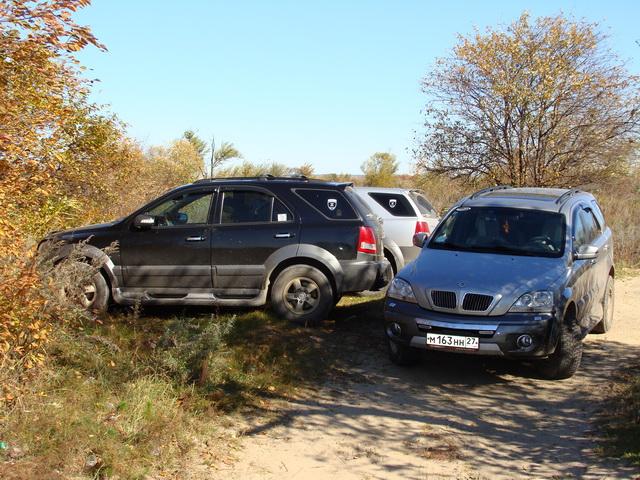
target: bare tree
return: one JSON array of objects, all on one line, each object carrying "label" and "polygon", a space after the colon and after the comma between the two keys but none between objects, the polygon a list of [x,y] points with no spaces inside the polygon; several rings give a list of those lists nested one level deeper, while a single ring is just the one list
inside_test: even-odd
[{"label": "bare tree", "polygon": [[615,171],[622,166],[633,149],[639,132],[639,112],[638,77],[629,74],[622,63],[604,44],[605,37],[599,32],[597,24],[573,21],[562,16],[538,18],[532,23],[526,13],[504,30],[489,29],[485,32],[460,38],[450,57],[438,60],[433,70],[423,81],[423,89],[428,96],[425,125],[426,132],[415,152],[418,170],[521,186],[572,185],[581,184]]}]

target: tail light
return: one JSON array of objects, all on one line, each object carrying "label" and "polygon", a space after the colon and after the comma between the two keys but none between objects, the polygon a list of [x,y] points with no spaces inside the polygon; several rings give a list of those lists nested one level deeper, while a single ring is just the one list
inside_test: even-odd
[{"label": "tail light", "polygon": [[417,221],[415,226],[415,230],[414,234],[421,233],[430,233],[430,230],[427,222],[423,221]]},{"label": "tail light", "polygon": [[374,232],[373,228],[369,227],[361,226],[359,232],[359,236],[357,250],[359,252],[367,254],[376,254],[377,252],[375,232]]}]

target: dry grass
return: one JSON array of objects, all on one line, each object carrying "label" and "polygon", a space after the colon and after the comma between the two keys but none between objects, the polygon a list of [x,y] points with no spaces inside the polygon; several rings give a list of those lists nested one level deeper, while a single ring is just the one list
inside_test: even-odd
[{"label": "dry grass", "polygon": [[613,378],[614,384],[612,397],[606,406],[606,415],[600,420],[606,437],[603,447],[604,455],[624,458],[634,464],[640,466],[640,364],[616,373]]},{"label": "dry grass", "polygon": [[617,261],[621,266],[629,268],[640,268],[640,222],[637,217],[640,210],[640,174],[636,173],[628,176],[611,179],[601,185],[594,186],[592,191],[596,196],[603,209],[606,219],[614,233],[615,253]]},{"label": "dry grass", "polygon": [[0,451],[0,478],[26,479],[41,476],[42,472],[58,472],[62,477],[101,478],[143,478],[147,475],[176,470],[188,451],[199,439],[212,437],[225,413],[263,405],[265,400],[288,395],[291,390],[323,375],[322,356],[318,343],[308,341],[309,331],[291,325],[264,311],[235,312],[219,315],[191,310],[191,315],[178,311],[167,313],[151,311],[143,317],[130,310],[105,318],[104,323],[88,324],[80,328],[63,327],[53,335],[47,351],[47,366],[32,377],[17,400],[0,415],[0,441],[7,442],[8,448]]}]

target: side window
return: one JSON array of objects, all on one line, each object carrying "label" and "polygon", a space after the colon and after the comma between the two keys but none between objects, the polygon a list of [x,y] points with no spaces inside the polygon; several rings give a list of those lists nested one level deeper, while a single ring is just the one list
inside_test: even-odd
[{"label": "side window", "polygon": [[353,208],[345,197],[341,192],[336,190],[314,189],[298,189],[294,192],[302,198],[324,216],[331,219],[350,220],[358,219],[358,217]]},{"label": "side window", "polygon": [[373,199],[389,213],[394,216],[401,217],[416,217],[416,214],[406,197],[402,194],[376,193],[371,193],[367,194]]},{"label": "side window", "polygon": [[581,208],[577,213],[576,218],[576,224],[574,227],[574,235],[575,239],[574,246],[576,248],[583,245],[592,243],[601,233],[600,227],[595,217],[590,209]]},{"label": "side window", "polygon": [[416,204],[421,214],[432,216],[437,216],[437,213],[431,204],[424,195],[422,191],[411,191],[409,194]]},{"label": "side window", "polygon": [[588,243],[587,239],[587,235],[583,221],[583,216],[581,215],[582,209],[577,211],[574,217],[573,232],[573,247],[576,251],[579,247]]},{"label": "side window", "polygon": [[592,210],[596,218],[601,229],[601,231],[603,230],[605,225],[605,221],[604,216],[600,207],[596,200],[591,200]]},{"label": "side window", "polygon": [[208,223],[209,213],[213,196],[213,192],[191,192],[177,196],[165,201],[144,213],[155,217],[157,226],[171,226],[195,224],[204,224]]},{"label": "side window", "polygon": [[273,211],[271,220],[274,222],[289,222],[293,220],[293,217],[289,209],[278,199],[274,199]]},{"label": "side window", "polygon": [[282,202],[271,195],[262,192],[247,190],[231,190],[223,192],[222,203],[221,220],[221,224],[256,223],[281,222],[293,221],[293,217],[290,211]]}]

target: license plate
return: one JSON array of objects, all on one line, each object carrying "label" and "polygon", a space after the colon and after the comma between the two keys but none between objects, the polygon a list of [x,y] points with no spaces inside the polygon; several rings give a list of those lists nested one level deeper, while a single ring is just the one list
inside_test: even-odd
[{"label": "license plate", "polygon": [[431,333],[427,333],[426,340],[427,346],[434,347],[452,349],[458,349],[479,350],[479,338],[475,337],[448,335]]}]

